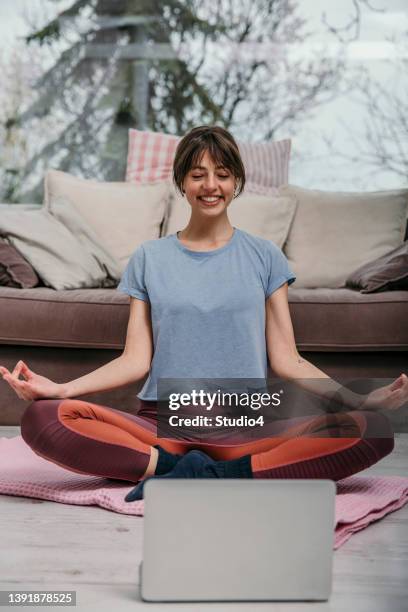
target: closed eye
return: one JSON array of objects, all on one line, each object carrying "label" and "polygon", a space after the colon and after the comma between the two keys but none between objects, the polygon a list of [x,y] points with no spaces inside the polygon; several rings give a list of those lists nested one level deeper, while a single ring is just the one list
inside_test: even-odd
[{"label": "closed eye", "polygon": [[[194,179],[199,179],[204,177],[201,175],[192,175],[193,180]],[[218,175],[220,179],[221,178],[229,178],[229,175]]]}]

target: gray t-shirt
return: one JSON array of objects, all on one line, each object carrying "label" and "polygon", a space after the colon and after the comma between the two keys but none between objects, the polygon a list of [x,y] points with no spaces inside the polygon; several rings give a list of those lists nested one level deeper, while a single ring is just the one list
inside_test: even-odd
[{"label": "gray t-shirt", "polygon": [[135,250],[128,263],[118,286],[119,290],[133,297],[150,302],[154,348],[154,353],[148,378],[137,397],[144,400],[157,400],[157,382],[159,378],[210,378],[267,378],[267,354],[265,330],[265,300],[285,282],[292,283],[296,277],[290,269],[286,257],[274,242],[258,237],[235,227],[233,235],[227,244],[215,250],[199,252],[188,249],[175,234],[146,241]]}]

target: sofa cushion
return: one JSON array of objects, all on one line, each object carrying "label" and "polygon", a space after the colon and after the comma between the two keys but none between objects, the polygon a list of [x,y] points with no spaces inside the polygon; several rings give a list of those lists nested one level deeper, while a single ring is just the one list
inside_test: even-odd
[{"label": "sofa cushion", "polygon": [[296,341],[300,350],[321,351],[351,351],[408,350],[408,327],[406,323],[408,308],[408,291],[400,291],[364,294],[346,288],[340,289],[322,289],[289,288],[289,303]]},{"label": "sofa cushion", "polygon": [[[249,193],[245,190],[240,196],[233,200],[228,207],[228,217],[233,226],[265,239],[273,240],[281,249],[286,239],[296,210],[296,199],[291,197],[268,195],[270,196]],[[168,213],[165,218],[162,233],[164,237],[183,229],[187,225],[191,215],[191,207],[185,197],[183,197],[173,189],[171,198],[169,202]]]},{"label": "sofa cushion", "polygon": [[344,286],[348,276],[359,267],[383,255],[403,244],[408,206],[408,189],[361,193],[320,191],[289,185],[279,187],[280,194],[296,196],[298,203],[286,244],[283,249],[297,278],[297,288],[338,288]]},{"label": "sofa cushion", "polygon": [[55,291],[45,287],[38,287],[31,289],[18,289],[0,286],[0,343],[45,346],[96,348],[123,348],[129,314],[129,298],[115,289],[74,289],[67,291]]},{"label": "sofa cushion", "polygon": [[99,238],[101,243],[118,261],[123,271],[131,254],[143,242],[150,239],[159,238],[161,224],[164,217],[169,186],[166,182],[155,185],[134,185],[124,182],[101,182],[94,180],[85,180],[57,170],[48,170],[45,179],[45,206],[53,212],[53,203],[60,198],[67,200],[73,205]]},{"label": "sofa cushion", "polygon": [[[29,289],[19,289],[0,286],[0,343],[7,344],[94,348],[124,348],[129,312],[129,296],[113,289],[87,289],[64,291],[54,291],[44,287]],[[408,328],[406,324],[408,305],[408,292],[401,291],[364,294],[348,289],[300,289],[289,287],[289,303],[298,349],[302,351],[345,351],[408,350]]]},{"label": "sofa cushion", "polygon": [[[181,137],[157,132],[129,129],[129,137],[126,180],[137,184],[154,183],[166,181],[171,181],[174,155]],[[291,139],[258,143],[237,142],[246,172],[246,191],[262,194],[275,193],[278,186],[288,182],[289,162],[291,147]]]}]

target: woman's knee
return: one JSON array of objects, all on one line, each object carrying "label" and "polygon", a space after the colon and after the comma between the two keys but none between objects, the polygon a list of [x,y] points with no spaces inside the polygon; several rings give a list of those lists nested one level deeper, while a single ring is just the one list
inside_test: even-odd
[{"label": "woman's knee", "polygon": [[42,399],[38,400],[35,400],[27,406],[22,416],[21,423],[21,435],[24,440],[29,446],[34,447],[39,439],[40,435],[53,420],[55,420],[56,410],[61,400],[53,399]]},{"label": "woman's knee", "polygon": [[394,432],[389,417],[379,412],[363,411],[366,419],[366,427],[362,438],[375,450],[377,461],[391,453],[393,451],[395,444]]}]

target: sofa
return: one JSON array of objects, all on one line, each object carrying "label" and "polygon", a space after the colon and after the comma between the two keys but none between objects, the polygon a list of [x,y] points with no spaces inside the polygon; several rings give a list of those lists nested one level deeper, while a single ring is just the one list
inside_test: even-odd
[{"label": "sofa", "polygon": [[[44,286],[25,289],[1,286],[0,291],[0,364],[12,369],[19,359],[24,359],[34,371],[61,383],[83,375],[119,356],[124,347],[129,311],[129,297],[113,288],[97,288],[66,290],[57,290]],[[408,291],[389,291],[366,294],[347,288],[296,288],[296,281],[289,289],[289,304],[296,342],[300,354],[335,379],[374,378],[396,378],[402,371],[408,372]],[[144,383],[144,378],[129,386],[80,398],[131,412],[135,410],[135,396]],[[7,384],[0,382],[0,425],[18,425],[27,403],[17,397]],[[392,418],[397,430],[407,431],[407,415],[395,413]]]}]

